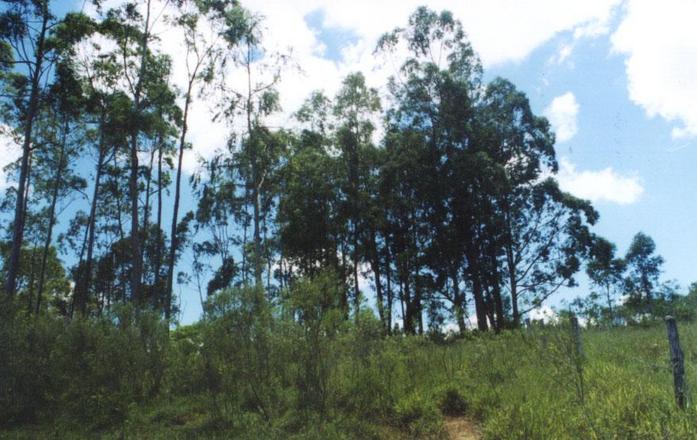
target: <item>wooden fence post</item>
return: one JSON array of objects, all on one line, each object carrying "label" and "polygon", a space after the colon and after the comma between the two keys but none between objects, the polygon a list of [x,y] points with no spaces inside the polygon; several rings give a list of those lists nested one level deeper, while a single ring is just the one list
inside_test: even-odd
[{"label": "wooden fence post", "polygon": [[571,334],[574,346],[574,354],[573,359],[575,366],[577,377],[577,384],[576,382],[578,396],[581,403],[583,404],[585,399],[585,392],[583,368],[584,360],[583,344],[582,343],[580,328],[577,317],[575,315],[571,315],[570,319],[571,329]]},{"label": "wooden fence post", "polygon": [[573,314],[570,319],[572,332],[572,336],[574,340],[575,346],[576,355],[579,359],[583,358],[584,353],[583,352],[583,348],[580,330],[580,328],[577,317]]},{"label": "wooden fence post", "polygon": [[680,345],[678,332],[676,322],[672,316],[668,315],[665,318],[668,340],[670,348],[670,353],[674,382],[674,390],[676,402],[679,408],[684,409],[686,405],[686,389],[684,363],[684,355]]}]

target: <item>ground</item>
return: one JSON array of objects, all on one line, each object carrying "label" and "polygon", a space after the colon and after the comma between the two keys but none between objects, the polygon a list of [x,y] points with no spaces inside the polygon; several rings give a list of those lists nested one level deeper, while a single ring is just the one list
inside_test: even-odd
[{"label": "ground", "polygon": [[450,440],[477,440],[481,438],[477,425],[468,418],[466,417],[447,417],[445,421],[445,426]]}]

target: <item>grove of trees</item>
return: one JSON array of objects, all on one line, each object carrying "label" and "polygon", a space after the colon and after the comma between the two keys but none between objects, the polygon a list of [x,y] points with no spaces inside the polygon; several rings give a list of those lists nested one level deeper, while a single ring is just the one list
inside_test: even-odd
[{"label": "grove of trees", "polygon": [[[345,76],[336,94],[317,89],[296,109],[280,109],[279,83],[295,63],[291,56],[264,47],[264,20],[235,0],[125,0],[119,4],[92,0],[90,14],[61,10],[65,2],[46,0],[4,0],[0,7],[0,140],[19,156],[4,169],[8,180],[0,207],[0,438],[238,438],[243,439],[444,438],[443,416],[472,416],[490,438],[694,438],[694,411],[672,411],[668,370],[660,364],[659,330],[646,328],[670,312],[682,322],[697,319],[697,282],[683,297],[674,283],[662,281],[663,261],[649,235],[637,233],[625,254],[593,230],[599,216],[591,203],[563,191],[558,184],[554,134],[547,119],[534,113],[526,94],[505,78],[485,79],[482,64],[454,15],[419,7],[404,26],[383,34],[373,55],[396,67],[384,89],[374,89],[361,71]],[[203,103],[228,132],[192,173],[197,117]],[[571,312],[584,318],[584,324],[609,329],[587,333],[589,360],[580,400],[570,381],[584,356],[563,326]],[[554,296],[573,288],[589,291],[557,314],[559,326],[529,321]],[[180,286],[198,293],[204,311],[198,321],[181,326]],[[182,38],[175,60],[162,49],[163,28]],[[293,116],[279,127],[277,121],[284,110]]]},{"label": "grove of trees", "polygon": [[[621,294],[628,296],[636,311],[647,312],[659,293],[660,259],[649,236],[638,234],[625,259],[616,258],[614,245],[590,231],[599,216],[590,203],[562,191],[556,180],[555,137],[546,118],[535,115],[525,94],[502,77],[485,83],[481,64],[460,23],[450,13],[418,8],[405,26],[383,34],[374,56],[395,59],[398,66],[382,98],[359,71],[347,76],[334,97],[318,90],[309,96],[287,127],[272,126],[266,121],[280,111],[277,85],[290,58],[264,49],[262,19],[235,1],[183,0],[164,2],[130,0],[110,10],[95,1],[96,15],[55,12],[57,5],[48,0],[14,0],[4,2],[0,23],[0,69],[2,134],[19,147],[20,158],[6,169],[12,181],[1,203],[5,214],[2,248],[3,296],[31,314],[98,316],[124,302],[173,320],[178,309],[175,285],[185,282],[197,289],[203,302],[232,287],[263,287],[263,301],[278,303],[296,282],[332,272],[341,282],[337,300],[345,320],[373,308],[386,335],[398,327],[408,334],[439,330],[451,321],[464,333],[472,321],[481,332],[520,326],[526,314],[563,288],[576,285],[575,276],[584,266],[610,316]],[[236,127],[189,180],[196,198],[192,205],[181,202],[187,176],[182,161],[190,148],[190,109],[197,98],[213,102],[219,118]],[[165,23],[184,36],[185,87],[173,84],[172,59],[159,49],[157,28]],[[244,77],[237,89],[226,79],[233,74]],[[179,264],[185,254],[194,261],[190,268]]]}]

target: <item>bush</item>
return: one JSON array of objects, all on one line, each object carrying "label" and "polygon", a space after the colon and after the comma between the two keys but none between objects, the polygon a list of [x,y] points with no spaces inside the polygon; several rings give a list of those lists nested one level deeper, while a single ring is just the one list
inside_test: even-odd
[{"label": "bush", "polygon": [[443,414],[450,416],[460,416],[465,414],[468,408],[467,402],[456,388],[447,388],[443,394],[440,401],[440,408]]},{"label": "bush", "polygon": [[419,393],[414,392],[399,400],[395,407],[395,421],[400,430],[404,432],[414,439],[433,438],[437,438],[443,433],[442,419],[433,401],[429,400]]}]

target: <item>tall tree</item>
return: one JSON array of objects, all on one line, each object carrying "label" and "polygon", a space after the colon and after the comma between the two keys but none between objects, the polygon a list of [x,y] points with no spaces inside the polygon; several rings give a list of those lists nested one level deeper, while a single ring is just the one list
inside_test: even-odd
[{"label": "tall tree", "polygon": [[145,301],[145,293],[141,287],[143,275],[143,248],[141,244],[148,232],[142,230],[140,223],[140,189],[139,180],[141,173],[139,162],[139,152],[143,150],[144,138],[153,135],[153,130],[162,114],[163,96],[171,95],[168,83],[171,61],[168,57],[154,51],[152,43],[157,37],[152,31],[163,15],[153,10],[153,0],[130,1],[119,7],[108,11],[100,27],[103,34],[116,43],[116,49],[105,55],[111,58],[120,69],[118,74],[131,103],[126,131],[128,135],[126,153],[128,168],[128,198],[130,217],[129,241],[130,245],[130,291],[133,300],[140,303]]},{"label": "tall tree", "polygon": [[[379,40],[378,49],[388,54],[398,53],[398,48],[404,47],[409,55],[388,85],[397,105],[387,112],[388,128],[385,148],[402,150],[404,170],[394,169],[395,161],[388,167],[393,168],[391,182],[402,194],[396,193],[390,198],[399,208],[391,218],[393,236],[388,239],[394,248],[391,254],[397,263],[396,271],[403,309],[405,330],[413,331],[416,321],[422,329],[422,302],[439,283],[434,283],[429,266],[438,265],[436,255],[443,257],[452,268],[445,271],[453,286],[455,311],[463,325],[462,310],[464,301],[460,287],[467,280],[472,286],[480,329],[486,329],[483,291],[479,277],[460,270],[468,259],[470,269],[477,267],[479,254],[454,248],[455,220],[450,214],[457,210],[463,214],[460,218],[465,219],[469,204],[456,206],[457,200],[464,201],[465,197],[452,197],[456,190],[467,195],[469,191],[461,186],[452,186],[455,169],[459,167],[457,157],[468,153],[472,143],[473,108],[479,92],[481,66],[459,22],[447,11],[437,13],[421,6],[409,19],[409,25],[386,34]],[[424,243],[444,245],[429,254]],[[468,230],[459,243],[471,242]],[[437,273],[437,281],[442,285],[445,278]],[[460,226],[460,232],[470,229]],[[398,177],[402,172],[410,175]],[[435,233],[439,240],[432,239]]]},{"label": "tall tree", "polygon": [[627,253],[624,258],[627,265],[628,274],[626,278],[626,291],[629,296],[630,303],[640,311],[645,313],[651,311],[653,300],[657,290],[661,271],[664,260],[662,256],[655,254],[656,246],[652,238],[642,232],[638,232],[633,238]]},{"label": "tall tree", "polygon": [[[179,14],[175,20],[176,25],[183,31],[184,43],[186,51],[185,62],[187,76],[183,96],[184,101],[181,122],[175,183],[174,203],[170,236],[170,244],[167,273],[165,315],[166,319],[170,318],[171,311],[174,269],[179,248],[178,226],[183,158],[187,142],[189,111],[196,91],[202,84],[211,82],[217,73],[217,64],[222,55],[220,42],[221,38],[220,32],[214,30],[207,36],[202,29],[204,16],[209,18],[208,22],[214,22],[219,14],[235,14],[229,8],[238,8],[237,2],[230,2],[228,9],[213,9],[207,2],[181,1],[179,5]],[[234,40],[228,38],[227,43],[231,45],[236,44]]]},{"label": "tall tree", "polygon": [[616,248],[614,244],[601,237],[596,237],[593,242],[593,246],[591,252],[591,257],[587,263],[586,272],[594,286],[601,290],[599,293],[605,297],[608,317],[611,324],[614,323],[615,316],[614,305],[614,298],[621,290],[624,279],[623,276],[626,269],[626,264],[624,260],[615,256],[616,252]]},{"label": "tall tree", "polygon": [[86,188],[86,182],[73,170],[82,148],[83,122],[80,117],[82,105],[82,92],[80,84],[67,60],[59,63],[55,75],[55,80],[48,92],[45,123],[38,121],[40,126],[37,135],[42,144],[42,148],[36,151],[35,158],[36,179],[33,184],[36,192],[43,195],[48,205],[46,217],[43,249],[39,271],[36,304],[36,313],[40,312],[50,250],[54,240],[54,228],[56,224],[60,201],[69,197]]},{"label": "tall tree", "polygon": [[[40,111],[43,92],[48,79],[52,76],[53,66],[59,52],[68,41],[61,42],[55,31],[63,21],[69,20],[73,23],[66,28],[72,31],[82,30],[81,21],[82,16],[78,14],[70,14],[62,18],[55,16],[51,10],[51,2],[47,0],[19,0],[10,2],[0,15],[0,41],[2,41],[4,64],[11,64],[14,68],[12,73],[3,75],[5,92],[2,96],[11,110],[3,113],[18,132],[22,152],[20,160],[18,180],[15,197],[14,220],[12,226],[11,250],[5,265],[4,291],[11,296],[15,293],[20,261],[20,252],[24,239],[26,197],[30,175],[30,160],[33,150],[36,146],[34,140],[34,125]],[[64,36],[81,38],[80,32],[64,32]]]},{"label": "tall tree", "polygon": [[361,244],[364,233],[363,216],[365,212],[368,198],[366,190],[366,185],[369,172],[366,158],[368,150],[372,149],[372,135],[375,128],[372,119],[376,112],[380,110],[380,101],[376,89],[370,88],[365,84],[365,78],[362,73],[353,73],[345,78],[335,100],[334,113],[338,123],[336,134],[336,145],[340,148],[347,178],[343,190],[343,199],[346,200],[344,211],[347,222],[347,229],[350,236],[348,245],[352,266],[354,307],[357,318],[359,314],[361,292],[359,288],[359,265],[362,258]]}]

